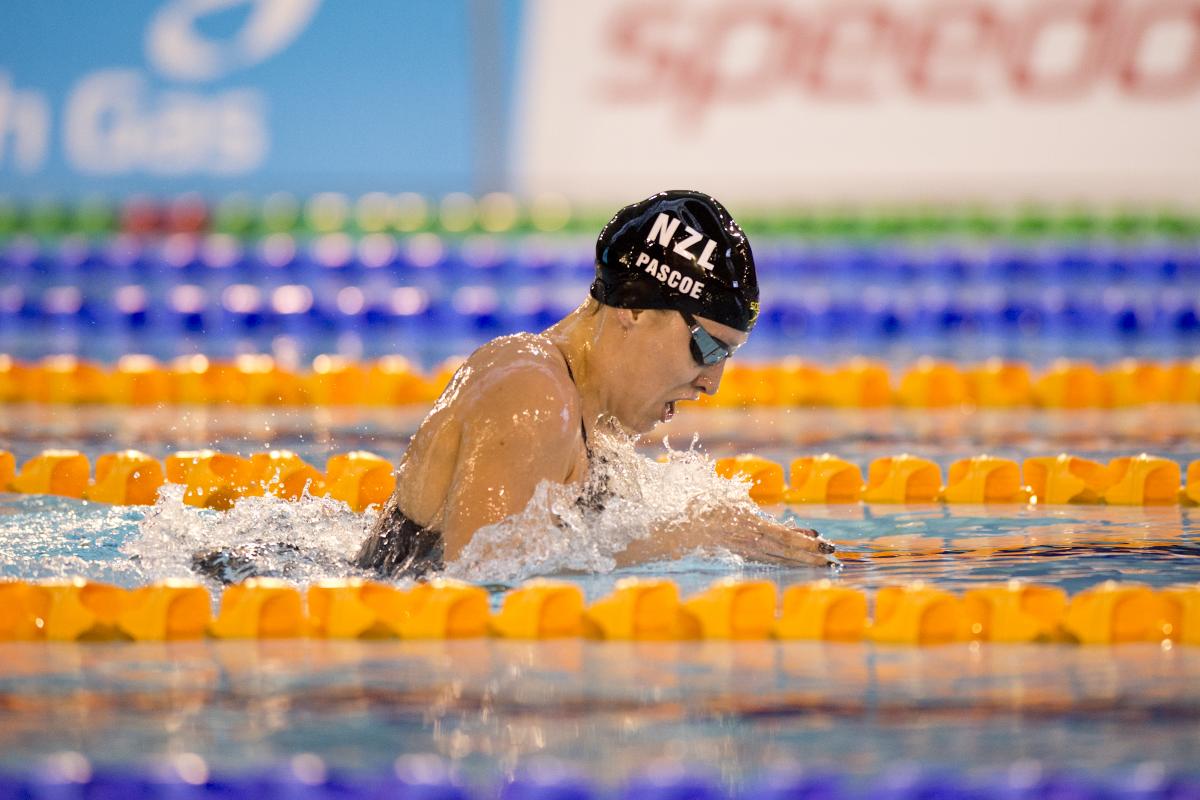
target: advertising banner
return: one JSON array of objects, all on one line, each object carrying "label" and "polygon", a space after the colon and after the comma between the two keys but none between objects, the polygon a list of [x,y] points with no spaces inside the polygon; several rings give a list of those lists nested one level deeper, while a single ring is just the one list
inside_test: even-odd
[{"label": "advertising banner", "polygon": [[529,0],[513,162],[519,186],[528,191],[555,189],[582,198],[617,201],[665,187],[692,187],[747,201],[929,199],[1139,201],[1195,201],[1200,199],[1200,0],[614,0]]},{"label": "advertising banner", "polygon": [[475,174],[472,135],[472,30],[466,2],[402,3],[385,0],[124,0],[98,3],[13,0],[0,9],[0,191],[19,195],[141,191],[168,193],[194,189],[266,191],[472,190]]}]

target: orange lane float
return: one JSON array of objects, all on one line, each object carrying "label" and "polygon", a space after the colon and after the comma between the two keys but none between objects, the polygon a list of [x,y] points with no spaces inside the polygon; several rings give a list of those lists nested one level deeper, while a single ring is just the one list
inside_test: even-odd
[{"label": "orange lane float", "polygon": [[330,457],[326,465],[326,495],[346,503],[356,512],[364,512],[368,507],[384,505],[395,489],[396,481],[393,465],[378,455],[365,451],[354,451]]},{"label": "orange lane float", "polygon": [[968,383],[962,372],[953,364],[928,358],[922,358],[902,376],[898,392],[898,397],[902,405],[919,408],[944,408],[962,405],[968,399]]},{"label": "orange lane float", "polygon": [[518,639],[548,639],[581,636],[583,629],[583,616],[585,605],[583,592],[577,585],[561,581],[540,579],[527,582],[512,590],[506,595],[501,610],[491,621],[492,632],[499,637]]},{"label": "orange lane float", "polygon": [[400,637],[408,639],[451,639],[480,637],[487,634],[489,623],[489,599],[487,591],[483,587],[447,579],[434,579],[417,585],[407,593],[405,614],[398,622],[397,627]]},{"label": "orange lane float", "polygon": [[6,450],[0,450],[0,491],[8,491],[11,484],[16,475],[16,464],[14,455],[10,452]]},{"label": "orange lane float", "polygon": [[1049,639],[1054,636],[1065,616],[1068,602],[1065,592],[1058,588],[1025,584],[1018,581],[1011,581],[1005,585],[980,587],[966,591],[963,600],[968,629],[972,638],[994,642],[1029,642]]},{"label": "orange lane float", "polygon": [[815,583],[792,586],[784,592],[781,613],[774,627],[774,635],[780,639],[855,641],[862,639],[867,625],[867,596],[860,590],[836,584],[829,580],[823,580]]},{"label": "orange lane float", "polygon": [[1034,394],[1037,402],[1041,407],[1072,409],[1099,407],[1103,405],[1106,391],[1104,382],[1095,365],[1085,362],[1076,362],[1064,359],[1060,359],[1053,362],[1045,373],[1035,381]]},{"label": "orange lane float", "polygon": [[1065,454],[1027,458],[1023,463],[1023,476],[1033,496],[1041,503],[1056,505],[1072,503],[1097,503],[1102,501],[1111,481],[1109,471],[1106,466],[1094,461]]},{"label": "orange lane float", "polygon": [[126,606],[117,619],[117,626],[123,634],[137,641],[162,641],[204,638],[212,618],[210,595],[202,584],[186,580],[167,580],[130,591]]},{"label": "orange lane float", "polygon": [[159,489],[165,481],[163,465],[156,459],[138,450],[127,450],[119,452],[103,454],[96,461],[96,480],[86,491],[85,497],[91,501],[123,505],[151,505],[156,501]]},{"label": "orange lane float", "polygon": [[322,406],[343,406],[363,403],[366,395],[367,385],[367,371],[358,363],[341,356],[323,354],[316,357],[313,361],[311,372],[302,379],[306,400],[310,403]]},{"label": "orange lane float", "polygon": [[255,453],[250,458],[254,481],[268,493],[285,500],[297,500],[307,491],[311,495],[322,495],[325,491],[325,478],[317,469],[306,462],[293,452],[286,450],[273,450],[263,453]]},{"label": "orange lane float", "polygon": [[789,473],[791,488],[784,491],[784,500],[789,503],[852,503],[860,501],[865,487],[861,471],[858,466],[827,452],[821,455],[800,457],[791,462]]},{"label": "orange lane float", "polygon": [[1143,453],[1137,456],[1116,458],[1110,461],[1108,469],[1110,484],[1104,495],[1105,502],[1112,505],[1136,505],[1171,504],[1178,501],[1181,478],[1180,465],[1172,460]]},{"label": "orange lane float", "polygon": [[831,371],[822,388],[822,396],[829,405],[844,407],[881,407],[890,404],[892,400],[890,377],[886,366],[880,362],[862,358],[854,358],[836,367]]},{"label": "orange lane float", "polygon": [[45,595],[34,585],[24,581],[12,580],[0,580],[0,641],[32,641],[45,639],[45,619],[48,607]]},{"label": "orange lane float", "polygon": [[1011,503],[1024,501],[1026,497],[1023,492],[1020,469],[1016,462],[1010,460],[987,455],[982,455],[953,462],[948,472],[947,483],[943,493],[945,501],[949,503]]},{"label": "orange lane float", "polygon": [[28,371],[29,385],[25,391],[28,398],[36,402],[51,404],[85,404],[106,402],[108,395],[108,376],[100,365],[69,355],[47,356]]},{"label": "orange lane float", "polygon": [[667,640],[676,638],[680,598],[678,586],[670,580],[626,578],[617,582],[613,592],[587,608],[584,615],[584,634],[591,638],[621,640]]},{"label": "orange lane float", "polygon": [[62,449],[48,449],[23,464],[19,472],[11,481],[12,488],[18,493],[55,495],[76,498],[82,498],[87,487],[90,473],[90,465],[86,456],[76,450]]},{"label": "orange lane float", "polygon": [[761,580],[750,581],[729,578],[717,581],[706,590],[685,600],[681,605],[678,617],[678,637],[684,639],[763,639],[769,635],[774,624],[777,601],[777,590],[774,582]]},{"label": "orange lane float", "polygon": [[307,621],[309,635],[320,638],[385,638],[399,636],[400,622],[408,615],[409,599],[402,589],[383,583],[353,579],[320,580],[308,586],[306,594],[308,616]]},{"label": "orange lane float", "polygon": [[966,638],[968,633],[967,619],[962,599],[953,594],[922,583],[916,583],[903,586],[882,587],[875,595],[875,612],[873,624],[867,629],[867,637],[878,644],[939,644],[960,641]]},{"label": "orange lane float", "polygon": [[243,582],[225,588],[221,596],[219,613],[209,626],[210,633],[217,638],[228,639],[245,638],[268,639],[301,637],[305,631],[305,617],[301,595],[296,587],[282,580],[267,578],[250,578]]},{"label": "orange lane float", "polygon": [[1162,628],[1165,615],[1162,599],[1149,587],[1137,584],[1109,581],[1073,596],[1067,610],[1063,627],[1082,644],[1112,644],[1160,640],[1167,637]]},{"label": "orange lane float", "polygon": [[1200,645],[1200,584],[1180,584],[1167,587],[1159,592],[1164,613],[1163,634],[1168,638],[1185,645]]},{"label": "orange lane float", "polygon": [[785,490],[783,466],[777,462],[751,454],[744,454],[734,457],[718,458],[715,465],[716,474],[727,479],[738,476],[751,480],[750,497],[758,503],[767,504],[776,503],[783,499]]},{"label": "orange lane float", "polygon": [[967,395],[969,401],[980,407],[987,408],[1017,408],[1032,405],[1034,393],[1032,376],[1028,365],[1020,362],[1011,362],[1000,359],[991,359],[966,371]]},{"label": "orange lane float", "polygon": [[1189,361],[1175,362],[1167,367],[1167,390],[1169,402],[1180,404],[1193,404],[1200,403],[1200,356]]},{"label": "orange lane float", "polygon": [[862,499],[869,503],[926,503],[935,501],[941,490],[941,471],[937,464],[927,459],[908,454],[903,454],[893,457],[884,457],[876,459],[869,464],[867,483]]},{"label": "orange lane float", "polygon": [[189,505],[217,510],[228,510],[241,497],[262,495],[262,487],[255,479],[255,467],[249,459],[227,453],[211,453],[196,458],[193,465],[187,472],[183,502]]},{"label": "orange lane float", "polygon": [[1104,383],[1106,404],[1116,407],[1128,407],[1167,402],[1170,398],[1171,390],[1171,374],[1160,364],[1132,359],[1124,359],[1109,367],[1102,375]]},{"label": "orange lane float", "polygon": [[1187,468],[1185,484],[1182,490],[1183,496],[1188,502],[1195,504],[1200,504],[1200,459],[1190,463]]},{"label": "orange lane float", "polygon": [[34,585],[34,592],[42,596],[41,605],[45,639],[52,641],[105,641],[127,638],[118,627],[120,618],[130,605],[130,594],[127,590],[113,585],[76,578],[43,581]]},{"label": "orange lane float", "polygon": [[111,401],[118,404],[136,406],[148,406],[168,403],[171,399],[171,381],[166,369],[153,357],[140,354],[127,354],[118,360],[114,370],[111,382]]}]

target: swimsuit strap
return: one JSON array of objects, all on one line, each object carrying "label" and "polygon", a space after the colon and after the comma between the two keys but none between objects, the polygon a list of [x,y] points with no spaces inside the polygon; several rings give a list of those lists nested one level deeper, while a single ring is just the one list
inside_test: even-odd
[{"label": "swimsuit strap", "polygon": [[[581,419],[580,423],[582,438],[586,454],[589,462],[592,460],[592,450],[589,444],[586,428],[581,414]],[[564,352],[563,356],[566,369],[569,377],[573,384],[578,388],[569,361]]]}]

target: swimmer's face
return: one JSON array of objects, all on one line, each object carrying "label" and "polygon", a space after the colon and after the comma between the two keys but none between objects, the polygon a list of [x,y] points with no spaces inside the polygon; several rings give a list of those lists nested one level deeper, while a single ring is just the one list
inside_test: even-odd
[{"label": "swimmer's face", "polygon": [[[643,433],[672,418],[679,400],[694,400],[701,394],[714,394],[718,389],[727,359],[723,359],[712,365],[700,365],[693,356],[692,335],[682,315],[675,311],[642,311],[631,314],[629,358],[622,395],[618,399],[617,416],[623,426],[634,432]],[[694,318],[706,333],[733,349],[745,343],[749,334],[702,317]]]}]

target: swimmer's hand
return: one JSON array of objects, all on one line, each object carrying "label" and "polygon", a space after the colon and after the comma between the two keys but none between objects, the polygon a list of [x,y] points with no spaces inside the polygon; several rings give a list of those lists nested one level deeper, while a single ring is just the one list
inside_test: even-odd
[{"label": "swimmer's hand", "polygon": [[767,518],[754,516],[729,529],[727,536],[726,547],[744,558],[765,563],[788,565],[837,566],[841,563],[834,554],[835,546],[812,529],[798,527]]},{"label": "swimmer's hand", "polygon": [[616,559],[621,566],[668,558],[678,559],[698,549],[723,548],[751,561],[782,565],[841,566],[834,553],[834,545],[811,529],[797,527],[743,508],[711,507],[697,510],[687,518],[674,520],[655,530],[650,537],[632,542]]}]

